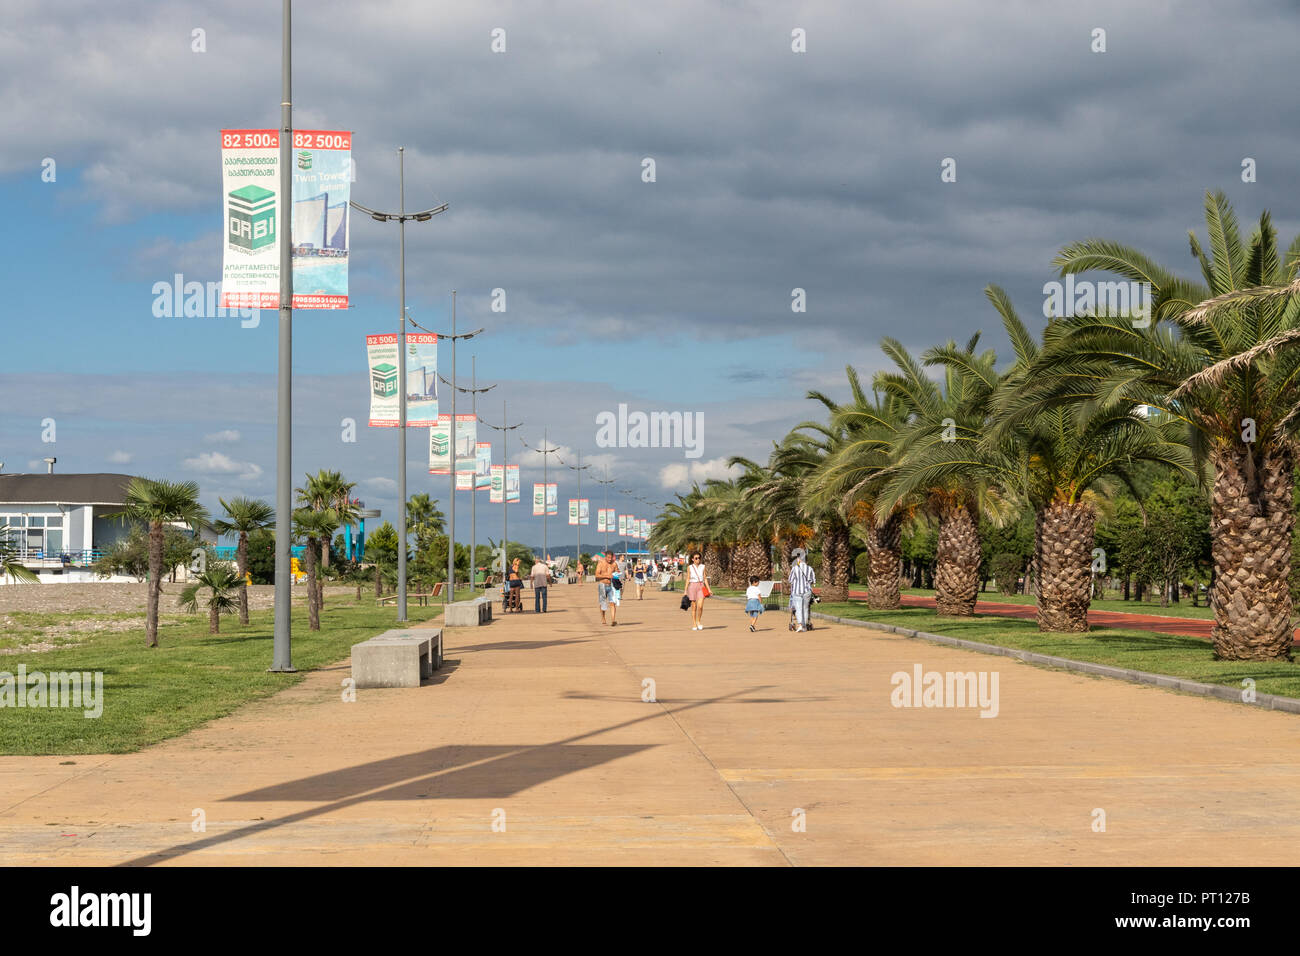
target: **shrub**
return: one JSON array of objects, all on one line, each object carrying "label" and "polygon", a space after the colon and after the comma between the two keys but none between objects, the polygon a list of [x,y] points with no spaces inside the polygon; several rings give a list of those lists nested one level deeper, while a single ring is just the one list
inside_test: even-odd
[{"label": "shrub", "polygon": [[1000,592],[1004,595],[1010,595],[1016,593],[1020,575],[1023,570],[1023,561],[1017,554],[1004,554],[995,555],[990,563],[990,569]]}]

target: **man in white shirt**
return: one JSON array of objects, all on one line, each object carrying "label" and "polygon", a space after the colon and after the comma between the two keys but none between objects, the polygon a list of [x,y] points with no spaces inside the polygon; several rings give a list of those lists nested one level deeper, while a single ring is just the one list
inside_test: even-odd
[{"label": "man in white shirt", "polygon": [[545,562],[538,558],[530,572],[531,581],[535,596],[535,612],[545,613],[547,609],[547,601],[549,578],[550,573],[549,568]]},{"label": "man in white shirt", "polygon": [[801,555],[794,560],[789,572],[788,579],[790,601],[795,613],[797,625],[796,632],[805,632],[809,616],[809,607],[816,582],[815,571],[805,562],[805,558]]}]

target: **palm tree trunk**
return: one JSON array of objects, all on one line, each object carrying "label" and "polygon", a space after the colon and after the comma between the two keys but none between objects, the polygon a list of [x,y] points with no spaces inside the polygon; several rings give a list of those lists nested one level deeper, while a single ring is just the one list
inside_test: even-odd
[{"label": "palm tree trunk", "polygon": [[1236,444],[1214,453],[1215,478],[1212,496],[1212,554],[1215,573],[1209,601],[1214,613],[1212,640],[1216,660],[1290,660],[1292,639],[1292,602],[1288,584],[1292,546],[1293,450],[1288,446],[1265,448],[1255,453],[1257,461],[1249,461],[1253,446]]},{"label": "palm tree trunk", "polygon": [[159,603],[162,586],[164,531],[162,522],[156,521],[150,523],[149,536],[149,578],[147,596],[146,623],[147,647],[158,647],[158,621]]},{"label": "palm tree trunk", "polygon": [[981,552],[978,526],[971,512],[964,503],[949,508],[941,515],[937,544],[935,577],[937,613],[941,616],[969,617],[974,615],[979,587],[978,581]]},{"label": "palm tree trunk", "polygon": [[772,578],[771,548],[768,540],[753,541],[749,546],[749,574],[756,575],[762,580],[768,580]]},{"label": "palm tree trunk", "polygon": [[1092,506],[1084,502],[1054,501],[1039,513],[1039,578],[1037,619],[1039,631],[1083,633],[1088,631],[1087,611],[1090,603],[1092,550],[1096,515]]},{"label": "palm tree trunk", "polygon": [[877,610],[895,609],[901,606],[900,589],[900,579],[902,563],[901,548],[901,519],[895,515],[888,518],[884,525],[872,524],[867,533],[867,546],[870,567],[866,603],[869,608]]},{"label": "palm tree trunk", "polygon": [[821,588],[822,600],[839,602],[848,600],[850,536],[848,526],[838,520],[831,520],[822,539],[822,564],[826,579]]},{"label": "palm tree trunk", "polygon": [[249,606],[247,588],[245,584],[247,569],[247,556],[248,540],[247,533],[241,532],[239,536],[236,558],[237,570],[240,579],[239,590],[239,617],[241,625],[247,625],[249,621]]},{"label": "palm tree trunk", "polygon": [[214,605],[209,608],[209,633],[214,635],[219,633],[219,609]]},{"label": "palm tree trunk", "polygon": [[309,537],[304,552],[306,565],[309,619],[309,630],[320,630],[320,622],[316,582],[317,577],[315,540]]}]

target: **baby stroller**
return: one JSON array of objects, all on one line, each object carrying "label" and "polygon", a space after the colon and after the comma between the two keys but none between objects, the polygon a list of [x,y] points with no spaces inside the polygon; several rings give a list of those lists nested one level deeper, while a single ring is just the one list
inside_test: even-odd
[{"label": "baby stroller", "polygon": [[[812,609],[815,604],[820,603],[820,599],[818,595],[812,594],[809,600],[809,608],[808,621],[805,628],[806,632],[814,629],[812,614]],[[793,632],[797,630],[798,624],[795,607],[792,600],[790,607],[790,611],[788,629]]]}]

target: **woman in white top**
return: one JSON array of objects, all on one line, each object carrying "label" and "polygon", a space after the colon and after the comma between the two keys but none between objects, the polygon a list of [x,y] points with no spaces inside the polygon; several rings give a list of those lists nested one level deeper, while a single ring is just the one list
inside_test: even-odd
[{"label": "woman in white top", "polygon": [[692,630],[703,630],[702,619],[703,605],[708,587],[706,567],[702,564],[702,556],[698,551],[691,554],[691,562],[687,569],[687,587],[686,592],[691,602],[692,624]]}]

